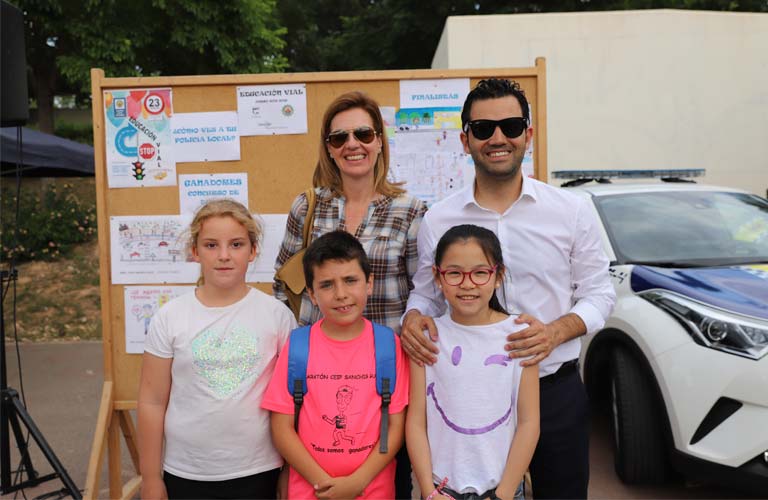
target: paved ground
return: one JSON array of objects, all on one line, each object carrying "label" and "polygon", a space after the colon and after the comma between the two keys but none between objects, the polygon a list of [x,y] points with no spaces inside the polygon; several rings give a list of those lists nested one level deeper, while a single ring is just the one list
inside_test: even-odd
[{"label": "paved ground", "polygon": [[[21,346],[22,373],[27,405],[30,414],[77,486],[83,489],[102,385],[102,346],[100,342],[78,342],[80,343],[26,344]],[[590,499],[687,499],[744,498],[741,493],[709,485],[674,484],[662,487],[645,488],[624,486],[616,477],[613,470],[609,436],[605,421],[597,420],[593,422],[591,459]],[[7,344],[9,385],[17,390],[21,389],[14,345]],[[62,484],[56,479],[24,492],[28,499],[62,488]],[[49,473],[52,469],[37,448],[33,446],[33,464],[41,475]],[[106,477],[101,480],[100,498],[108,497]],[[126,478],[133,472],[128,457],[123,460]],[[18,465],[18,454],[12,449],[12,468]],[[1,498],[14,498],[13,493]],[[17,493],[16,498],[23,498],[22,493]]]}]

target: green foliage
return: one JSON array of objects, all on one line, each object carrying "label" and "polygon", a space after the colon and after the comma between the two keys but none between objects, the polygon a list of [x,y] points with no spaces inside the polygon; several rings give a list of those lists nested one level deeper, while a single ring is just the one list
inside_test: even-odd
[{"label": "green foliage", "polygon": [[[91,240],[96,233],[95,197],[87,198],[73,189],[73,185],[68,183],[60,187],[50,185],[38,190],[22,189],[20,196],[18,226],[16,220],[16,189],[13,183],[5,181],[2,186],[2,212],[0,216],[0,261],[6,262],[15,257],[18,262],[30,260],[49,260],[56,259],[70,251],[74,245]],[[17,232],[19,241],[14,240]]]},{"label": "green foliage", "polygon": [[93,145],[93,129],[92,124],[88,123],[81,124],[77,123],[62,122],[55,124],[54,135],[85,144]]},{"label": "green foliage", "polygon": [[283,54],[285,29],[279,24],[275,10],[275,0],[147,0],[8,0],[25,12],[27,60],[31,70],[30,95],[38,100],[40,110],[46,109],[39,101],[45,99],[47,103],[54,94],[77,93],[81,104],[87,104],[90,90],[90,69],[97,67],[104,69],[107,76],[195,75],[202,74],[280,72],[287,66],[287,59]]}]

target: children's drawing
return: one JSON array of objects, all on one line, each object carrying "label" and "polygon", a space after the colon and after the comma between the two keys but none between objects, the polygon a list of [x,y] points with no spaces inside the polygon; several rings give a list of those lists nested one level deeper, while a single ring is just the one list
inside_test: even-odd
[{"label": "children's drawing", "polygon": [[126,353],[142,353],[144,348],[144,341],[153,317],[158,310],[169,301],[176,297],[194,290],[194,286],[126,286],[124,290],[125,323]]},{"label": "children's drawing", "polygon": [[112,217],[110,221],[111,229],[111,244],[112,284],[168,283],[195,283],[199,276],[199,265],[187,254],[186,245],[188,237],[186,230],[188,223],[186,219],[180,216],[131,216],[126,217]]},{"label": "children's drawing", "polygon": [[405,130],[397,129],[391,145],[390,176],[393,181],[406,183],[409,193],[423,200],[429,205],[444,198],[453,192],[473,182],[474,178],[474,170],[471,157],[465,154],[459,136],[459,129],[433,129]]}]

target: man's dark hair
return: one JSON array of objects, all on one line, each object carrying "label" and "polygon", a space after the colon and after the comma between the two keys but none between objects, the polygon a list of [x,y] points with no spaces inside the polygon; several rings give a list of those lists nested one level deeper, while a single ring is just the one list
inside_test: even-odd
[{"label": "man's dark hair", "polygon": [[306,250],[302,260],[305,278],[305,282],[307,289],[313,290],[314,270],[329,260],[348,262],[354,260],[358,261],[367,281],[371,274],[371,266],[364,249],[358,240],[348,232],[341,230],[337,230],[325,234],[313,241]]},{"label": "man's dark hair", "polygon": [[517,82],[505,79],[493,78],[480,80],[474,89],[469,92],[466,99],[461,113],[462,127],[463,130],[470,119],[471,108],[474,101],[500,98],[508,96],[514,96],[518,101],[522,110],[522,115],[528,125],[531,123],[529,106],[523,90]]}]

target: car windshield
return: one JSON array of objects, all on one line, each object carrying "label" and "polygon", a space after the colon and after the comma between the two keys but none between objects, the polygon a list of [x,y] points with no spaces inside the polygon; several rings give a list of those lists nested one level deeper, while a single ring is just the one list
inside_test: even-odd
[{"label": "car windshield", "polygon": [[595,202],[605,225],[619,263],[629,263],[679,267],[692,266],[732,265],[768,262],[768,201],[753,195],[739,193],[694,191],[677,191],[673,192],[650,192],[596,197]]}]

